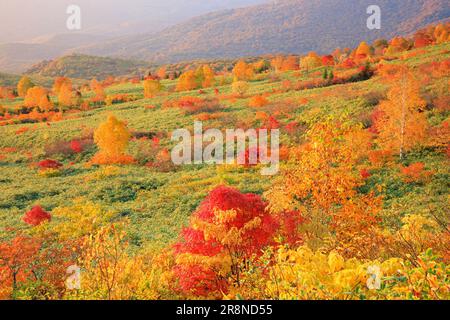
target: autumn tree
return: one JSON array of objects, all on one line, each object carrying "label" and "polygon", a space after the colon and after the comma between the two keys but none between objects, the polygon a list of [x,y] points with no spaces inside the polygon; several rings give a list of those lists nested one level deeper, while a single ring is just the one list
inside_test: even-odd
[{"label": "autumn tree", "polygon": [[43,95],[40,99],[38,107],[41,112],[48,112],[53,108],[53,104],[49,96],[47,95]]},{"label": "autumn tree", "polygon": [[424,32],[417,32],[414,36],[414,47],[416,48],[420,48],[425,47],[433,43],[433,39],[432,36],[429,35]]},{"label": "autumn tree", "polygon": [[90,236],[85,238],[81,247],[81,255],[79,263],[83,268],[83,275],[81,285],[83,289],[82,294],[89,298],[96,296],[103,299],[113,300],[128,299],[136,299],[142,296],[145,292],[154,289],[146,287],[145,283],[151,276],[145,274],[145,266],[143,261],[138,257],[132,257],[127,254],[128,244],[125,238],[126,234],[123,229],[123,225],[116,223],[106,227],[102,227],[96,232]]},{"label": "autumn tree", "polygon": [[24,105],[28,107],[38,107],[41,101],[42,97],[47,97],[48,93],[46,89],[41,87],[36,86],[31,88],[27,91],[26,97],[25,95]]},{"label": "autumn tree", "polygon": [[101,164],[116,163],[128,163],[133,162],[133,158],[125,154],[131,135],[124,122],[120,121],[114,116],[110,114],[106,122],[102,123],[94,133],[94,140],[99,148],[99,151],[92,160],[93,163]]},{"label": "autumn tree", "polygon": [[46,299],[61,299],[65,289],[64,281],[66,276],[66,268],[73,263],[72,254],[77,252],[74,248],[67,243],[53,243],[51,238],[41,238],[18,235],[10,241],[0,242],[0,297],[4,299],[7,298],[14,298],[35,300]]},{"label": "autumn tree", "polygon": [[375,126],[379,133],[378,142],[384,149],[399,153],[400,158],[404,157],[405,153],[424,141],[426,137],[426,131],[428,126],[426,117],[423,111],[426,104],[420,95],[420,87],[412,72],[405,67],[400,67],[395,75],[389,80],[391,87],[387,95],[387,100],[382,101],[379,106],[380,115]]},{"label": "autumn tree", "polygon": [[[376,215],[379,211],[379,203],[374,196],[363,197],[358,194],[357,188],[363,184],[364,180],[357,169],[366,155],[371,145],[371,134],[358,126],[327,122],[314,125],[307,133],[307,142],[291,152],[291,158],[272,187],[266,194],[272,212],[297,210],[304,215],[308,222],[302,229],[308,245],[318,249],[328,243],[331,249],[353,248],[345,254],[356,254],[358,250],[363,251],[357,246],[365,241],[369,243],[374,234],[377,220]],[[374,240],[364,253],[368,256],[376,252],[376,245]],[[358,226],[366,223],[367,227],[358,230]],[[353,219],[358,216],[360,220],[349,220],[347,224],[345,219]]]},{"label": "autumn tree", "polygon": [[362,42],[361,42],[356,50],[355,54],[357,58],[364,58],[370,56],[371,52],[371,49],[369,45],[364,41]]},{"label": "autumn tree", "polygon": [[18,287],[20,282],[25,281],[30,276],[34,258],[39,250],[41,244],[28,237],[16,237],[9,243],[0,243],[0,268],[2,276],[0,280],[1,287],[0,291],[2,291],[3,295],[11,295]]},{"label": "autumn tree", "polygon": [[201,79],[200,86],[204,88],[207,88],[213,86],[215,81],[215,77],[214,72],[209,65],[203,65],[201,68]]},{"label": "autumn tree", "polygon": [[177,91],[188,91],[196,89],[198,85],[196,79],[195,72],[191,70],[184,72],[179,78],[178,81],[176,88]]},{"label": "autumn tree", "polygon": [[258,95],[253,97],[252,97],[249,102],[249,106],[252,107],[257,108],[265,106],[268,104],[269,104],[269,102],[266,97],[265,97],[262,95]]},{"label": "autumn tree", "polygon": [[25,76],[23,76],[18,83],[17,88],[17,90],[19,97],[25,97],[29,89],[35,86],[34,84],[29,77]]},{"label": "autumn tree", "polygon": [[242,97],[243,96],[245,95],[249,88],[249,84],[247,82],[243,81],[237,81],[232,83],[232,89],[233,93],[237,94]]},{"label": "autumn tree", "polygon": [[335,59],[333,55],[326,55],[322,57],[322,64],[325,66],[333,66],[335,63],[334,59]]},{"label": "autumn tree", "polygon": [[164,66],[160,68],[156,71],[156,75],[160,78],[158,79],[165,79],[167,76],[167,67]]},{"label": "autumn tree", "polygon": [[266,211],[266,203],[256,194],[242,194],[238,190],[223,186],[219,186],[210,192],[206,199],[202,202],[196,212],[192,215],[190,225],[181,232],[181,240],[175,245],[176,263],[174,270],[180,290],[188,296],[192,294],[205,297],[219,297],[228,290],[228,284],[239,286],[241,280],[240,276],[246,260],[261,253],[261,249],[268,245],[274,243],[274,237],[279,227],[280,219]]},{"label": "autumn tree", "polygon": [[94,78],[94,79],[91,80],[90,84],[90,88],[95,94],[95,96],[91,98],[94,103],[102,103],[106,98],[106,96],[103,85]]},{"label": "autumn tree", "polygon": [[71,85],[67,83],[63,83],[60,89],[58,96],[58,104],[60,108],[61,112],[62,111],[64,107],[68,107],[72,106],[74,102],[73,99],[73,94],[72,87]]},{"label": "autumn tree", "polygon": [[281,71],[284,59],[284,57],[282,56],[277,56],[271,60],[271,65],[273,69],[277,72]]},{"label": "autumn tree", "polygon": [[319,67],[322,65],[322,60],[315,52],[311,52],[306,56],[301,58],[300,63],[300,67],[308,72],[312,69]]},{"label": "autumn tree", "polygon": [[147,79],[149,80],[144,80],[143,84],[144,90],[144,97],[147,98],[151,98],[153,97],[162,90],[163,87],[162,86],[159,80],[153,80]]},{"label": "autumn tree", "polygon": [[247,81],[252,79],[254,75],[254,72],[253,67],[242,60],[240,60],[235,66],[233,70],[233,73],[235,81]]},{"label": "autumn tree", "polygon": [[387,55],[391,55],[405,51],[409,49],[411,44],[408,40],[402,37],[396,37],[391,40],[387,49],[386,50],[385,54]]},{"label": "autumn tree", "polygon": [[57,77],[54,82],[53,89],[52,87],[53,92],[58,96],[63,85],[68,85],[66,86],[72,87],[72,82],[69,78],[65,77]]},{"label": "autumn tree", "polygon": [[297,57],[295,56],[287,56],[283,61],[281,67],[281,71],[287,71],[298,70],[299,68],[299,61]]},{"label": "autumn tree", "polygon": [[261,59],[253,64],[253,68],[255,72],[260,73],[261,73],[270,69],[271,64],[268,60],[264,59]]},{"label": "autumn tree", "polygon": [[446,42],[450,40],[449,24],[445,24],[441,23],[436,26],[434,30],[433,35],[436,40],[436,44],[437,42],[438,44]]}]

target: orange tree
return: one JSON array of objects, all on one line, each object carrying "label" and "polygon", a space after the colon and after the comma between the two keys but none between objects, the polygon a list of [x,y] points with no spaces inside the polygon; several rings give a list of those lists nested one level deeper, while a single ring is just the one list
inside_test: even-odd
[{"label": "orange tree", "polygon": [[344,252],[347,256],[355,255],[370,256],[376,253],[375,228],[377,224],[377,215],[380,208],[380,200],[372,194],[362,195],[358,193],[357,188],[363,184],[364,180],[358,169],[371,145],[371,134],[359,126],[329,122],[315,124],[307,133],[307,142],[292,152],[290,161],[282,169],[281,174],[272,187],[266,194],[272,212],[280,212],[286,210],[298,210],[304,215],[307,221],[302,231],[307,242],[311,247],[317,249],[322,248],[335,249]]},{"label": "orange tree", "polygon": [[375,127],[379,133],[377,141],[383,149],[398,153],[401,159],[404,157],[405,153],[426,140],[426,133],[428,125],[426,117],[423,111],[426,103],[420,96],[420,88],[419,84],[410,71],[405,67],[399,67],[394,74],[390,76],[388,81],[392,86],[387,95],[387,100],[382,101],[378,107],[379,115],[376,120]]}]

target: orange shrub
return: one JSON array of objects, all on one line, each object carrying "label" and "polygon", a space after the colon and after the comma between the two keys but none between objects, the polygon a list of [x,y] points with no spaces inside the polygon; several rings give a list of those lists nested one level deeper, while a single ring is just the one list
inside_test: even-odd
[{"label": "orange shrub", "polygon": [[177,101],[169,103],[165,103],[165,107],[174,106],[174,105],[184,111],[184,113],[188,114],[209,113],[217,111],[223,108],[219,103],[218,98],[208,98],[204,99],[196,97],[187,96],[181,98]]},{"label": "orange shrub", "polygon": [[265,106],[270,103],[269,102],[263,95],[257,95],[259,96],[255,96],[250,99],[249,104],[250,107],[261,107]]},{"label": "orange shrub", "polygon": [[368,158],[371,164],[376,167],[381,167],[385,164],[392,159],[392,153],[388,150],[372,150],[368,152]]},{"label": "orange shrub", "polygon": [[406,167],[401,167],[401,172],[403,176],[404,181],[409,183],[412,182],[422,182],[428,180],[429,177],[433,175],[433,172],[430,170],[425,170],[425,166],[423,162],[418,162],[410,165]]}]

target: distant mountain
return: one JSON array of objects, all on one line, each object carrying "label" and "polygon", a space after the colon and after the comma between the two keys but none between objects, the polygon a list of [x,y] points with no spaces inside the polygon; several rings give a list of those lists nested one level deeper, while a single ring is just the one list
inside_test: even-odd
[{"label": "distant mountain", "polygon": [[155,62],[175,62],[200,58],[230,58],[257,55],[268,53],[305,53],[312,50],[322,53],[329,52],[337,47],[353,47],[363,40],[371,41],[381,37],[390,38],[399,34],[408,34],[428,24],[444,20],[450,17],[450,8],[448,0],[376,0],[382,11],[382,30],[369,30],[366,25],[368,15],[366,11],[368,6],[374,4],[374,0],[279,0],[265,4],[238,9],[226,10],[201,16],[157,33],[122,38],[76,49],[87,54],[138,58]]},{"label": "distant mountain", "polygon": [[[82,11],[82,33],[67,32],[66,25],[66,9],[69,4],[74,4],[69,0],[41,0],[37,1],[21,0],[0,0],[0,19],[1,23],[0,42],[0,70],[6,72],[22,73],[33,64],[45,59],[52,59],[76,51],[71,49],[82,46],[99,44],[112,37],[116,38],[132,34],[153,33],[191,18],[207,12],[246,6],[264,2],[268,0],[141,0],[130,0],[126,1],[118,0],[76,0]],[[21,21],[19,28],[17,21]]]},{"label": "distant mountain", "polygon": [[94,36],[90,35],[73,33],[74,34],[64,34],[48,37],[44,37],[37,39],[31,43],[14,43],[0,44],[0,70],[5,72],[18,73],[22,73],[23,72],[32,65],[40,61],[48,59],[52,59],[65,54],[71,48],[99,42],[105,41],[106,37]]},{"label": "distant mountain", "polygon": [[[229,9],[200,16],[158,32],[111,38],[81,34],[71,34],[55,36],[48,38],[42,37],[31,43],[0,44],[0,70],[5,72],[20,73],[41,60],[47,60],[73,53],[80,53],[89,55],[144,60],[153,63],[173,63],[198,59],[233,58],[260,55],[268,53],[292,53],[301,54],[311,51],[326,53],[338,47],[355,47],[361,40],[372,41],[379,38],[391,38],[396,35],[403,34],[407,35],[427,25],[449,19],[450,15],[449,0],[377,0],[376,4],[380,6],[382,15],[381,30],[369,30],[366,25],[368,6],[374,4],[373,0],[277,0],[262,4],[235,9]],[[232,0],[231,4],[224,5],[225,8],[247,4],[258,3],[265,0]],[[217,8],[220,1],[215,0],[210,4],[212,8]],[[199,3],[205,0],[188,0],[201,7]],[[166,6],[180,0],[167,0]],[[164,15],[171,16],[169,11]],[[148,25],[153,22],[149,18]]]},{"label": "distant mountain", "polygon": [[141,71],[142,73],[146,71],[149,66],[146,62],[132,60],[128,60],[116,58],[100,57],[76,54],[73,54],[49,61],[44,61],[35,65],[26,71],[25,73],[48,77],[66,76],[71,78],[88,79],[97,78],[98,80],[102,80],[109,76],[120,76],[124,75],[135,74]]}]

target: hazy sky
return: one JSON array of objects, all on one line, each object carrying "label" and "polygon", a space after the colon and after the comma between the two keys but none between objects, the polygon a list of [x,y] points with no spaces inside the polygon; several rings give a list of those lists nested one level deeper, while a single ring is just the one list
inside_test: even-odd
[{"label": "hazy sky", "polygon": [[80,6],[82,15],[82,32],[113,35],[121,35],[126,33],[147,32],[175,23],[193,16],[212,11],[266,2],[269,0],[0,0],[0,42],[25,41],[40,36],[67,32],[66,25],[67,18],[66,9],[68,5],[75,4]]}]

